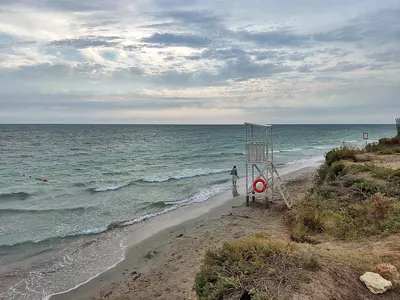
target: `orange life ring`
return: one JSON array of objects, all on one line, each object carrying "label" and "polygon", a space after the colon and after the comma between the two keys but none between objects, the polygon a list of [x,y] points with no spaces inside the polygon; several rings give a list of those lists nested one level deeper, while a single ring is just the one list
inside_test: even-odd
[{"label": "orange life ring", "polygon": [[[264,192],[267,188],[267,185],[264,179],[260,178],[256,179],[253,183],[253,188],[255,192],[260,193]],[[262,183],[262,187],[261,189],[257,188],[257,183]]]}]

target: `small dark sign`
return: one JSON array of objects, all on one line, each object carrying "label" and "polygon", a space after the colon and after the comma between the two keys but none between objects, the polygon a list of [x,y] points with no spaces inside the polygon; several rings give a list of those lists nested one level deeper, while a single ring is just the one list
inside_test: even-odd
[{"label": "small dark sign", "polygon": [[368,133],[363,133],[363,139],[366,140],[368,139]]}]

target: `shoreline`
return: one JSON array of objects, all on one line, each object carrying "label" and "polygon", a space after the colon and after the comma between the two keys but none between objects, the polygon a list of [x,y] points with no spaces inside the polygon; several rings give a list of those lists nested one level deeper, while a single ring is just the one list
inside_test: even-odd
[{"label": "shoreline", "polygon": [[[184,236],[183,232],[195,228],[201,227],[205,224],[219,219],[222,215],[231,213],[232,208],[242,206],[245,201],[243,185],[238,191],[240,195],[236,196],[228,196],[232,191],[222,193],[203,202],[181,207],[175,210],[144,222],[139,234],[127,241],[128,244],[125,249],[124,258],[113,266],[69,290],[63,292],[52,294],[42,299],[49,300],[80,299],[88,299],[96,296],[104,289],[118,282],[123,282],[131,280],[126,276],[132,276],[137,279],[144,272],[149,271],[154,263],[151,262],[152,258],[157,255],[159,248],[167,247],[173,240]],[[312,172],[317,166],[317,162],[311,166],[305,166],[299,169],[283,171],[282,176],[285,181],[295,179],[305,174]]]}]

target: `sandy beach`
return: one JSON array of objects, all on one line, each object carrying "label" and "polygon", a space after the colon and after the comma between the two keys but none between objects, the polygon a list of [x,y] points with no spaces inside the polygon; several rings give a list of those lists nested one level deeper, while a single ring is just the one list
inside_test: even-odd
[{"label": "sandy beach", "polygon": [[[197,299],[193,288],[195,275],[198,270],[206,250],[211,247],[216,247],[227,241],[232,241],[259,232],[264,232],[271,236],[289,240],[290,233],[285,221],[285,215],[289,212],[282,200],[271,203],[269,208],[261,207],[257,202],[246,208],[243,190],[239,189],[239,196],[229,198],[225,193],[206,202],[185,207],[155,219],[145,222],[141,236],[132,237],[132,243],[128,248],[125,259],[114,267],[92,279],[88,282],[68,292],[52,296],[50,300],[75,299]],[[288,188],[294,202],[302,197],[311,184],[315,168],[309,167],[289,173],[283,176],[284,180],[288,181]]]}]

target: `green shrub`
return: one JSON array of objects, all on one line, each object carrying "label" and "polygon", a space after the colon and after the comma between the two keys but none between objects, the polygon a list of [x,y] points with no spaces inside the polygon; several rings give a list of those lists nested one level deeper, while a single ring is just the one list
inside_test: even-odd
[{"label": "green shrub", "polygon": [[391,155],[395,153],[394,149],[390,149],[389,148],[385,149],[379,150],[375,153],[378,155]]},{"label": "green shrub", "polygon": [[317,170],[315,178],[315,182],[317,185],[321,185],[325,180],[329,167],[325,164],[321,164],[321,165]]},{"label": "green shrub", "polygon": [[396,215],[398,216],[393,216],[389,218],[381,223],[381,229],[383,232],[392,233],[399,233],[400,231],[400,215]]},{"label": "green shrub", "polygon": [[299,281],[307,281],[307,273],[306,266],[314,270],[319,267],[319,262],[317,257],[311,257],[311,255],[300,251],[295,244],[273,239],[259,235],[246,238],[229,243],[225,243],[221,248],[208,250],[205,255],[203,263],[200,270],[196,275],[194,288],[199,300],[232,299],[239,299],[245,289],[254,295],[253,299],[288,299],[298,287]]},{"label": "green shrub", "polygon": [[366,198],[368,198],[375,194],[379,192],[383,192],[384,189],[379,185],[375,182],[371,180],[365,179],[360,179],[353,183],[352,187],[357,190],[364,194]]},{"label": "green shrub", "polygon": [[313,189],[313,193],[318,197],[327,199],[332,197],[332,195],[335,191],[336,190],[332,187],[328,186],[321,186],[319,187],[315,187],[317,188]]},{"label": "green shrub", "polygon": [[316,270],[320,269],[321,267],[317,257],[313,255],[311,257],[310,255],[309,261],[306,262],[305,266],[307,269],[315,271]]},{"label": "green shrub", "polygon": [[365,147],[365,151],[368,152],[375,152],[379,150],[380,148],[379,143],[368,143]]},{"label": "green shrub", "polygon": [[334,149],[325,154],[325,159],[327,166],[331,166],[334,162],[337,162],[341,160],[350,160],[356,162],[357,160],[356,155],[362,153],[361,149],[352,148],[345,146],[343,147]]},{"label": "green shrub", "polygon": [[376,167],[374,165],[370,164],[350,164],[345,167],[345,172],[351,174],[355,174],[365,172],[369,172],[373,171]]},{"label": "green shrub", "polygon": [[381,138],[379,141],[379,145],[400,145],[400,137],[398,136],[391,138]]},{"label": "green shrub", "polygon": [[332,181],[336,180],[339,177],[345,175],[345,166],[342,162],[338,161],[336,161],[329,167],[326,178],[328,179],[326,180]]}]

